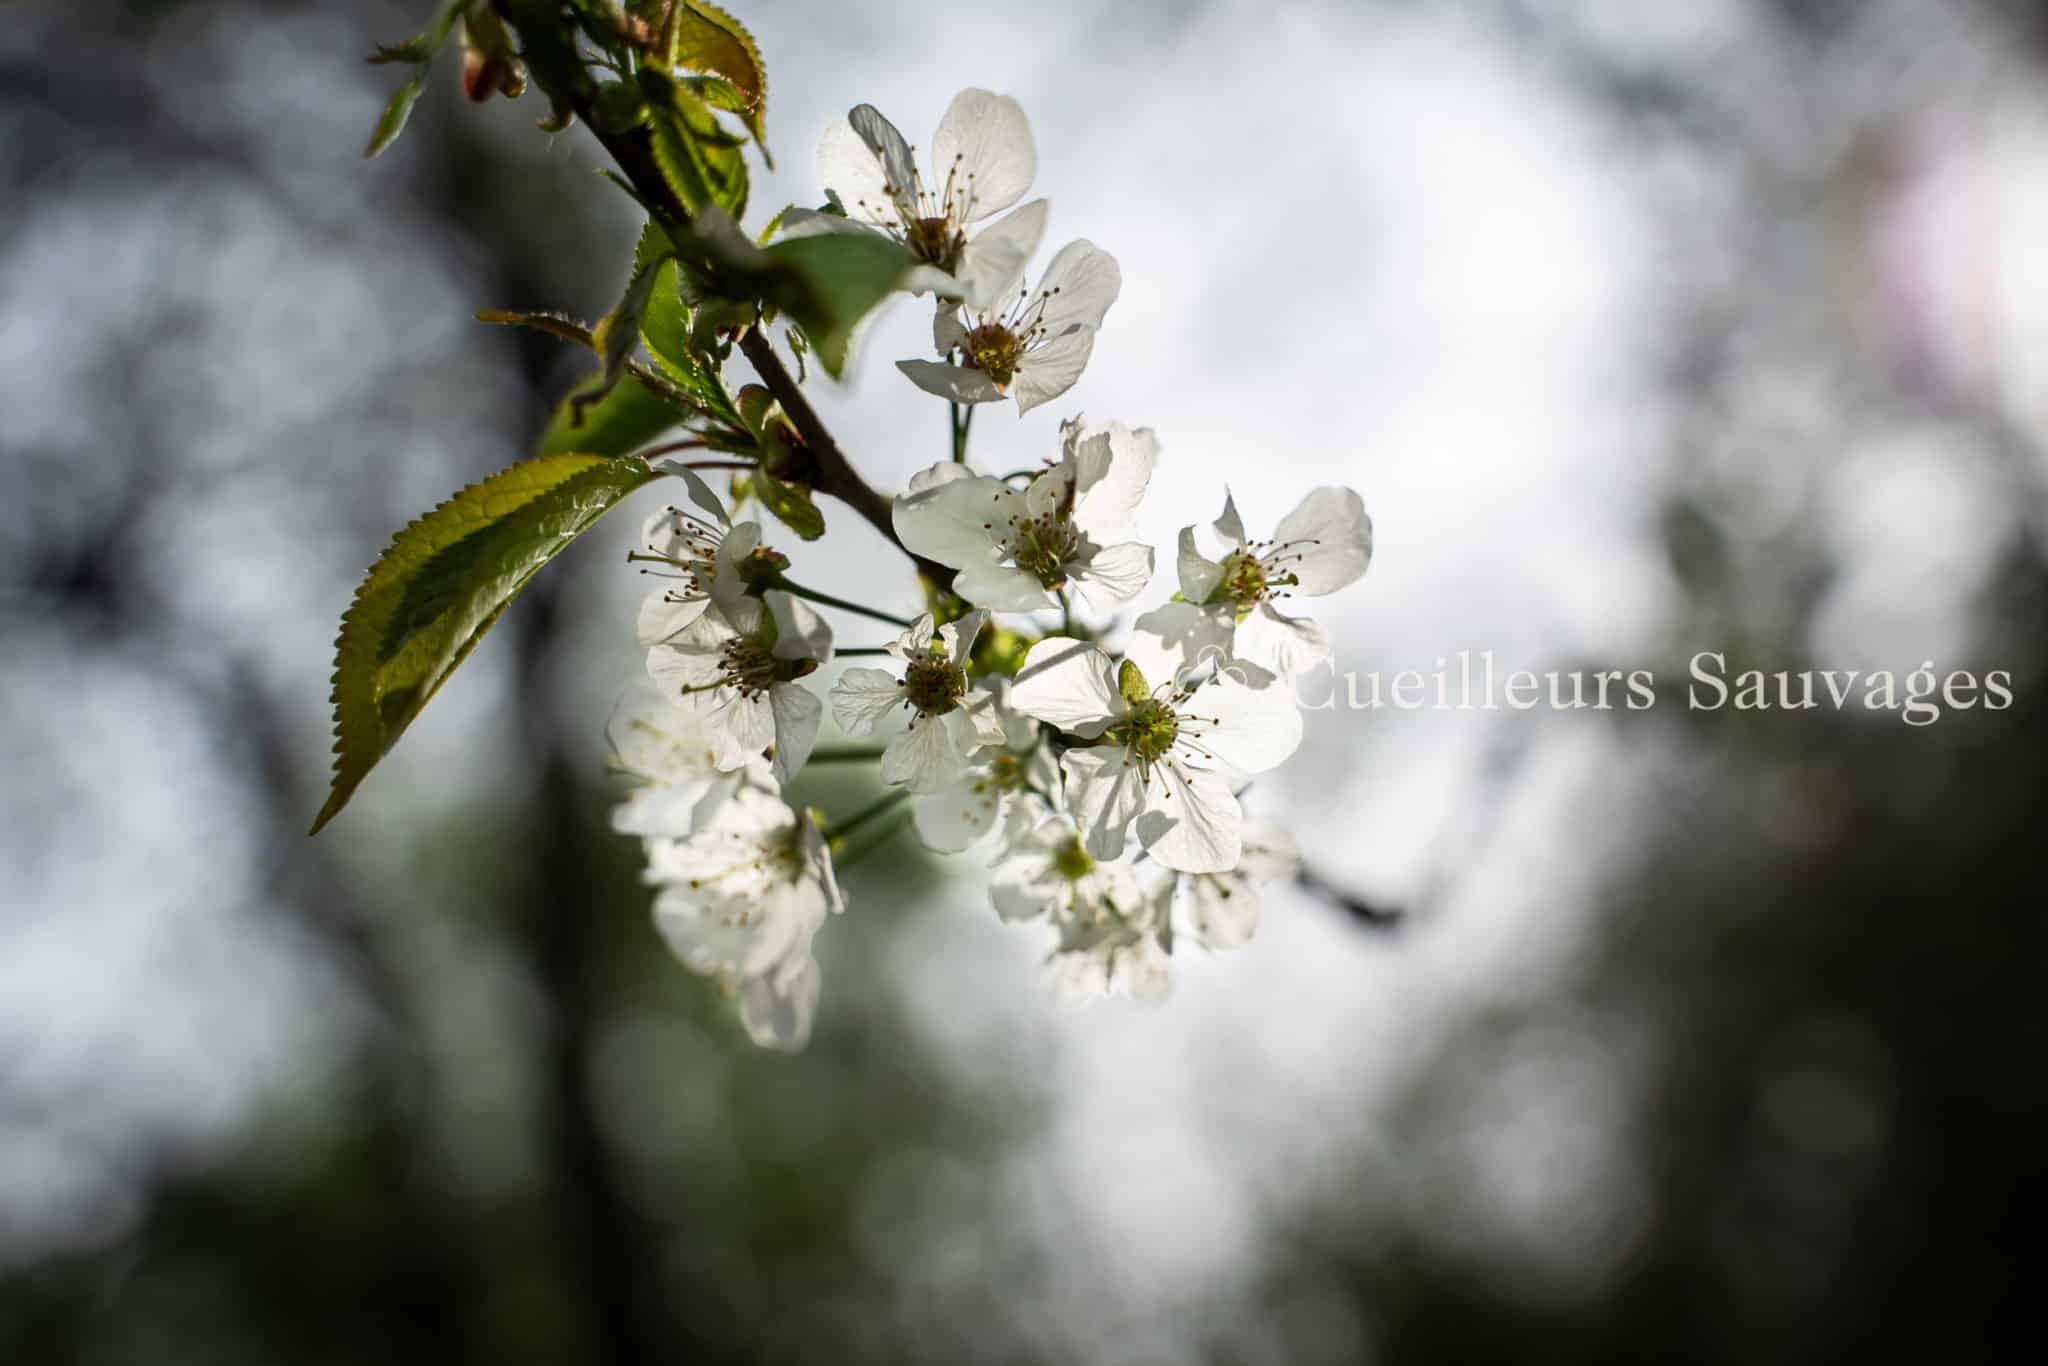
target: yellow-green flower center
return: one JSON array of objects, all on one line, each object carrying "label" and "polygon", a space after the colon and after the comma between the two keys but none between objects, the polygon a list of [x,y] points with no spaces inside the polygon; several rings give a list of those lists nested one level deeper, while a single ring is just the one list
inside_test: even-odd
[{"label": "yellow-green flower center", "polygon": [[770,645],[754,637],[736,636],[725,644],[720,655],[720,683],[738,689],[744,697],[750,697],[765,691],[774,684],[803,677],[817,670],[817,660],[807,658],[785,660],[775,656]]},{"label": "yellow-green flower center", "polygon": [[904,231],[905,245],[917,259],[950,271],[957,265],[960,253],[965,244],[965,234],[955,227],[948,216],[927,216],[911,219]]},{"label": "yellow-green flower center", "polygon": [[968,688],[964,671],[942,653],[933,651],[915,657],[908,663],[903,682],[905,699],[921,713],[928,716],[944,715],[955,709]]},{"label": "yellow-green flower center", "polygon": [[1048,591],[1063,588],[1067,581],[1066,564],[1079,548],[1080,534],[1065,518],[1048,517],[1019,521],[1011,539],[1010,551],[1017,566],[1034,575]]},{"label": "yellow-green flower center", "polygon": [[1174,709],[1163,700],[1149,699],[1135,705],[1129,715],[1109,732],[1111,738],[1135,754],[1141,762],[1149,765],[1165,757],[1178,739],[1179,719]]},{"label": "yellow-green flower center", "polygon": [[1267,591],[1267,580],[1264,567],[1257,558],[1243,551],[1234,551],[1224,561],[1220,591],[1225,598],[1242,606],[1255,605]]},{"label": "yellow-green flower center", "polygon": [[1026,350],[1026,338],[1001,322],[985,321],[969,331],[961,345],[969,365],[987,375],[998,388],[1008,387]]},{"label": "yellow-green flower center", "polygon": [[1052,866],[1060,877],[1070,883],[1088,875],[1095,868],[1095,860],[1086,852],[1078,835],[1069,838],[1055,850],[1052,859]]}]

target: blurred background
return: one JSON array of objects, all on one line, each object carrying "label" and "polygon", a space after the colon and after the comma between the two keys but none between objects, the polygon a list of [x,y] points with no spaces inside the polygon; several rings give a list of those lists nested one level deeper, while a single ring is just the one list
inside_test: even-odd
[{"label": "blurred background", "polygon": [[[2044,1219],[2042,661],[2048,618],[2048,10],[2028,0],[1604,0],[733,4],[768,55],[774,175],[757,180],[752,219],[819,197],[809,153],[828,118],[870,100],[922,144],[961,85],[1014,93],[1033,117],[1054,246],[1084,235],[1120,256],[1126,282],[1081,385],[1046,413],[983,415],[975,451],[991,470],[1037,463],[1069,411],[1156,427],[1167,458],[1142,514],[1155,542],[1216,513],[1227,480],[1255,528],[1325,481],[1358,487],[1379,531],[1373,572],[1325,609],[1343,670],[1430,670],[1457,650],[1494,651],[1503,668],[1654,668],[1671,692],[1644,713],[1313,711],[1302,754],[1253,794],[1331,883],[1401,917],[1391,926],[1279,887],[1250,946],[1212,958],[1184,948],[1164,1007],[1048,1000],[1041,933],[996,922],[973,857],[939,862],[902,839],[848,873],[852,908],[819,938],[826,983],[816,1039],[794,1059],[753,1052],[716,993],[661,950],[632,843],[607,832],[603,721],[642,663],[632,643],[634,507],[605,522],[530,589],[328,833],[303,836],[325,790],[331,637],[357,577],[406,518],[525,452],[580,364],[556,343],[470,322],[484,306],[602,314],[620,290],[636,217],[583,133],[540,134],[538,99],[467,106],[445,54],[404,138],[373,164],[359,152],[399,72],[360,59],[425,22],[422,4],[16,2],[0,36],[0,1361],[28,1363],[1383,1362],[1976,1360],[2034,1321],[2026,1299]],[[1738,668],[2009,670],[2018,705],[1910,729],[1891,713],[1688,711],[1684,661],[1709,648]],[[923,306],[900,302],[867,330],[851,384],[811,388],[855,461],[884,489],[946,454],[943,414],[892,369],[928,345]],[[908,571],[857,518],[827,509],[835,534],[798,554],[803,579],[911,597]]]}]

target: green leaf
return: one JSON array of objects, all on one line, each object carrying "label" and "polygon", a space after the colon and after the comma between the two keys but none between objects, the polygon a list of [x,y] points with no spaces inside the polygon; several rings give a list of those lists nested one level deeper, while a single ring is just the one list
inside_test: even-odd
[{"label": "green leaf", "polygon": [[[763,136],[766,82],[762,58],[750,34],[732,15],[703,0],[680,0],[670,12],[669,26],[664,36],[668,67],[716,74],[732,87],[737,108],[759,146],[765,163],[772,169],[773,163]],[[733,108],[706,83],[699,87],[705,98],[723,108]]]},{"label": "green leaf", "polygon": [[837,378],[843,371],[853,329],[866,314],[899,285],[915,264],[903,246],[878,234],[828,234],[782,241],[766,248],[756,247],[727,215],[708,209],[692,224],[694,237],[711,259],[723,288],[787,315],[802,328],[811,347],[826,371]]},{"label": "green leaf", "polygon": [[567,341],[597,350],[597,342],[590,328],[560,313],[540,311],[528,312],[505,310],[484,310],[474,315],[477,320],[488,324],[516,326],[541,331]]},{"label": "green leaf", "polygon": [[836,378],[843,373],[853,328],[896,287],[913,263],[901,246],[877,235],[835,233],[778,242],[763,251],[779,270],[763,288],[761,297],[797,322],[824,369]]},{"label": "green leaf", "polygon": [[547,457],[576,451],[619,457],[638,449],[682,422],[682,414],[637,377],[632,375],[607,389],[600,375],[578,384],[558,405],[540,443],[540,454]]},{"label": "green leaf", "polygon": [[377,46],[368,60],[371,64],[402,63],[423,64],[431,60],[445,41],[462,6],[461,0],[445,0],[429,27],[402,43]]},{"label": "green leaf", "polygon": [[593,337],[603,361],[602,382],[607,390],[623,377],[640,338],[642,319],[655,283],[656,269],[636,265],[620,303],[594,330]]},{"label": "green leaf", "polygon": [[333,694],[336,741],[332,791],[311,828],[315,834],[337,815],[360,784],[536,572],[621,499],[655,477],[640,461],[569,452],[524,462],[469,487],[399,533],[359,586],[337,639]]},{"label": "green leaf", "polygon": [[640,87],[646,99],[653,154],[665,180],[693,216],[708,206],[716,206],[736,219],[744,213],[748,195],[748,172],[738,139],[723,128],[713,110],[686,87],[658,70],[646,69],[640,73]]},{"label": "green leaf", "polygon": [[659,266],[641,322],[643,341],[659,372],[701,404],[707,415],[737,430],[746,428],[720,375],[720,367],[693,342],[691,314],[679,295],[677,263],[672,260]]},{"label": "green leaf", "polygon": [[401,133],[423,88],[427,67],[423,64],[415,68],[414,73],[388,101],[364,151],[364,158],[374,158],[392,143]]},{"label": "green leaf", "polygon": [[809,487],[781,481],[757,466],[752,475],[752,492],[764,507],[805,541],[815,541],[825,533],[824,518],[815,505]]}]

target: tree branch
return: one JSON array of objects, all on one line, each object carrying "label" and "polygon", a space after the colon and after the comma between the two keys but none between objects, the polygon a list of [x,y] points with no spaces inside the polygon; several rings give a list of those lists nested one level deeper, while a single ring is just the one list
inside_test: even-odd
[{"label": "tree branch", "polygon": [[1297,874],[1297,883],[1300,888],[1348,915],[1365,928],[1381,931],[1391,931],[1400,927],[1406,920],[1405,912],[1398,908],[1376,904],[1357,894],[1344,889],[1305,864]]},{"label": "tree branch", "polygon": [[[557,110],[571,113],[588,128],[644,202],[675,227],[688,227],[693,215],[673,191],[654,157],[651,132],[645,123],[623,132],[608,132],[591,115],[596,87],[577,53],[574,25],[555,0],[497,0],[498,11],[519,31],[529,72]],[[775,351],[771,338],[756,325],[740,335],[739,348],[796,428],[809,458],[804,467],[782,475],[844,502],[914,562],[922,576],[942,588],[951,586],[953,570],[911,552],[896,535],[891,514],[892,500],[872,487],[858,474]]]}]

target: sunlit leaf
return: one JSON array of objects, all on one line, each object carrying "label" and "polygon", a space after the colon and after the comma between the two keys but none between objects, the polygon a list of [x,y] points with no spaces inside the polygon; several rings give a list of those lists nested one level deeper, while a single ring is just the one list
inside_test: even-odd
[{"label": "sunlit leaf", "polygon": [[561,313],[536,311],[485,310],[475,314],[476,320],[490,324],[517,326],[545,332],[556,337],[596,350],[598,345],[591,329]]},{"label": "sunlit leaf", "polygon": [[747,124],[768,165],[773,165],[762,131],[766,89],[765,71],[760,53],[747,29],[728,13],[704,0],[682,0],[673,7],[665,37],[669,67],[714,74],[732,87],[734,100],[728,104],[722,94],[713,95],[706,83],[703,98],[720,108],[735,108]]},{"label": "sunlit leaf", "polygon": [[430,61],[445,41],[461,8],[461,0],[444,0],[433,21],[427,28],[402,43],[377,46],[368,60],[371,64],[402,63],[422,64]]},{"label": "sunlit leaf", "polygon": [[745,426],[712,358],[705,356],[693,340],[690,312],[682,302],[677,285],[677,264],[672,260],[659,266],[642,319],[642,337],[647,350],[662,374],[697,400],[708,415],[736,430]]},{"label": "sunlit leaf", "polygon": [[913,262],[898,244],[874,234],[834,234],[781,241],[763,251],[779,269],[767,283],[760,296],[798,323],[824,369],[835,377],[842,374],[854,327],[897,286]]},{"label": "sunlit leaf", "polygon": [[805,541],[815,541],[823,535],[826,528],[822,514],[815,505],[810,488],[776,479],[758,466],[751,476],[751,491],[764,507]]},{"label": "sunlit leaf", "polygon": [[726,131],[709,106],[683,84],[651,68],[640,73],[640,87],[646,98],[653,156],[671,190],[693,215],[712,205],[737,219],[744,213],[748,195],[748,173],[738,137]]},{"label": "sunlit leaf", "polygon": [[423,89],[426,67],[422,64],[387,102],[364,152],[365,159],[375,157],[391,144],[402,132]]},{"label": "sunlit leaf", "polygon": [[316,834],[344,807],[355,790],[536,572],[620,500],[655,477],[641,461],[569,452],[521,463],[467,488],[398,534],[358,588],[337,640],[333,693],[336,755],[331,794],[311,827]]},{"label": "sunlit leaf", "polygon": [[622,378],[639,342],[643,315],[654,287],[657,272],[654,268],[636,265],[620,303],[593,331],[593,338],[603,361],[602,382],[607,390]]},{"label": "sunlit leaf", "polygon": [[636,450],[681,423],[684,415],[635,376],[630,376],[606,390],[601,376],[594,376],[573,388],[557,406],[539,445],[543,456],[579,451],[608,456],[622,456]]}]

